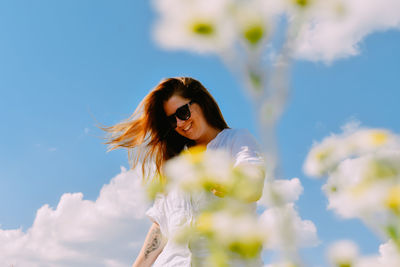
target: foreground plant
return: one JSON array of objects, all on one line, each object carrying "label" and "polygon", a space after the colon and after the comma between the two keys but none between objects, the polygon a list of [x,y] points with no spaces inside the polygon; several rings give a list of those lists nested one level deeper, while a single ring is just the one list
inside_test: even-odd
[{"label": "foreground plant", "polygon": [[269,181],[264,189],[264,195],[257,203],[266,210],[259,216],[255,211],[256,202],[261,196],[265,177],[264,167],[256,164],[240,164],[236,166],[226,151],[207,151],[202,147],[194,147],[184,152],[179,156],[167,162],[165,168],[165,177],[154,188],[161,189],[157,193],[162,194],[174,193],[187,194],[191,198],[193,209],[188,216],[194,216],[196,224],[192,225],[187,225],[175,233],[172,239],[179,244],[189,244],[193,248],[205,246],[211,251],[206,263],[202,262],[199,266],[229,266],[234,261],[243,264],[249,264],[259,261],[262,250],[270,250],[283,251],[285,255],[295,266],[299,266],[299,259],[296,252],[297,247],[312,246],[317,244],[316,228],[311,221],[304,221],[299,217],[294,204],[303,190],[299,179]]},{"label": "foreground plant", "polygon": [[[385,254],[385,258],[391,258],[395,259],[400,257],[400,136],[383,129],[355,129],[339,135],[334,135],[323,140],[320,144],[316,144],[310,151],[304,166],[306,173],[316,177],[328,176],[327,183],[322,187],[329,201],[328,208],[344,218],[358,218],[379,235],[384,240],[389,240],[386,247],[391,246],[390,252],[394,254],[389,257]],[[391,264],[386,266],[399,266]]]},{"label": "foreground plant", "polygon": [[[379,28],[397,27],[399,23],[390,16],[377,22],[378,26],[369,28],[364,25],[370,23],[368,14],[375,16],[375,10],[369,13],[357,24],[350,14],[364,15],[364,4],[359,1],[324,0],[153,0],[159,16],[154,31],[155,38],[159,45],[165,48],[215,54],[223,60],[231,71],[241,77],[245,90],[251,97],[257,118],[266,162],[265,171],[266,182],[264,190],[264,198],[259,202],[267,209],[261,217],[264,218],[263,226],[269,225],[271,230],[266,231],[267,241],[264,240],[264,247],[279,248],[283,261],[272,266],[302,266],[298,250],[307,241],[301,240],[301,231],[306,232],[316,240],[316,231],[312,221],[308,224],[301,220],[296,211],[294,203],[300,193],[283,190],[281,184],[289,185],[295,183],[295,179],[289,180],[275,180],[279,165],[277,153],[276,125],[284,110],[289,93],[289,70],[294,57],[330,62],[337,58],[357,54],[357,42],[370,32]],[[345,217],[355,217],[360,218],[383,236],[392,238],[392,242],[398,246],[400,236],[398,170],[399,163],[396,149],[397,137],[385,130],[364,130],[340,140],[333,138],[314,148],[310,153],[305,165],[306,174],[313,176],[330,176],[324,190],[329,200],[329,207]],[[233,188],[241,188],[239,180],[247,181],[225,170],[229,166],[216,159],[222,173],[215,173],[215,179],[208,173],[207,166],[195,164],[184,170],[190,173],[200,165],[204,169],[198,180],[194,174],[187,179],[177,178],[176,184],[193,193],[203,190],[214,192],[216,196],[243,200],[247,198],[236,192]],[[389,1],[379,5],[391,14],[395,4]],[[383,147],[394,148],[393,151],[378,149]],[[179,169],[172,168],[171,172],[179,174]],[[255,188],[242,187],[251,192]],[[211,213],[204,218],[214,218]],[[292,195],[298,196],[288,201]],[[341,44],[342,39],[349,39]]]},{"label": "foreground plant", "polygon": [[[246,1],[236,0],[157,0],[153,2],[159,15],[154,32],[155,40],[163,47],[169,49],[179,49],[202,53],[212,53],[219,56],[233,72],[241,78],[247,93],[251,96],[259,122],[264,156],[267,163],[264,169],[267,182],[265,186],[269,194],[275,195],[273,187],[276,169],[278,165],[276,139],[275,132],[276,124],[284,109],[289,92],[288,87],[288,73],[292,56],[295,52],[298,35],[304,25],[323,9],[325,13],[335,17],[337,9],[333,8],[338,1],[334,0],[324,1],[315,0],[311,1],[273,1],[251,0]],[[227,192],[235,198],[245,199],[252,195],[244,192],[254,192],[254,186],[259,184],[250,182],[250,189],[240,180],[246,180],[235,174],[217,175],[216,183],[208,180],[209,175],[205,175],[199,180],[189,178],[179,182],[185,188],[209,188],[217,195],[224,196]],[[297,251],[299,244],[292,240],[297,240],[295,228],[291,222],[295,213],[288,212],[288,207],[280,202],[279,197],[269,202],[269,206],[274,209],[279,218],[275,224],[289,226],[285,229],[279,228],[275,232],[284,245],[280,246],[281,253],[285,259],[298,265],[302,264]],[[190,168],[184,171],[191,173]],[[221,164],[221,170],[226,165]],[[257,190],[262,190],[262,184]]]}]

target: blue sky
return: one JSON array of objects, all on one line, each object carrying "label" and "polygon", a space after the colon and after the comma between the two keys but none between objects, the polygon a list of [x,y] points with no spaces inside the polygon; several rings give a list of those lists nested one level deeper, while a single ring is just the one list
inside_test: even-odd
[{"label": "blue sky", "polygon": [[[214,56],[161,50],[152,40],[150,32],[156,16],[147,1],[52,1],[48,0],[34,1],[1,1],[0,4],[0,208],[0,226],[4,230],[21,228],[25,231],[31,227],[37,210],[45,204],[55,207],[64,193],[82,192],[85,199],[95,200],[101,188],[120,172],[120,166],[128,167],[126,151],[107,152],[102,142],[103,133],[97,128],[98,123],[110,125],[128,117],[148,91],[164,77],[179,76],[192,76],[202,81],[215,97],[229,125],[235,128],[247,128],[257,136],[257,122],[253,119],[251,105],[240,86],[240,81]],[[322,181],[307,178],[302,171],[302,164],[312,144],[333,132],[341,132],[340,127],[352,120],[359,120],[363,126],[386,128],[399,134],[400,64],[400,31],[389,30],[368,35],[359,45],[360,54],[327,64],[302,61],[295,62],[292,68],[291,93],[287,108],[278,126],[279,149],[285,178],[299,177],[304,187],[304,192],[297,205],[303,218],[312,220],[317,226],[322,245],[316,249],[306,249],[305,256],[308,261],[318,263],[322,262],[322,256],[318,256],[330,241],[341,238],[352,238],[359,244],[363,253],[376,253],[381,242],[357,220],[342,221],[331,212],[326,211],[327,200],[320,191]]]}]

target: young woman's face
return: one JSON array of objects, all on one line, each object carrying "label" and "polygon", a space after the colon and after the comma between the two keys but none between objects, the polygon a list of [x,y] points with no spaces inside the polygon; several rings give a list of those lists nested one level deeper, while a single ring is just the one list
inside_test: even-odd
[{"label": "young woman's face", "polygon": [[[197,103],[193,102],[189,107],[191,115],[187,120],[181,120],[175,116],[176,121],[176,125],[175,131],[181,135],[189,139],[194,140],[197,144],[201,144],[202,141],[207,134],[207,130],[210,128],[206,120],[200,107]],[[166,115],[169,116],[175,113],[177,109],[189,103],[191,101],[178,95],[174,95],[166,101],[163,106]]]}]

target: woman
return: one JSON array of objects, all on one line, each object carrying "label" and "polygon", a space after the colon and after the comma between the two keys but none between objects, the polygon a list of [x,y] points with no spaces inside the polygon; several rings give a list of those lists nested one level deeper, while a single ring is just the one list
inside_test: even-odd
[{"label": "woman", "polygon": [[[197,145],[207,146],[207,150],[224,149],[230,153],[235,161],[235,166],[242,164],[256,164],[262,167],[263,161],[257,145],[253,138],[247,131],[230,129],[225,121],[215,100],[201,83],[193,78],[180,77],[166,79],[162,81],[146,96],[133,115],[126,121],[105,129],[112,134],[108,143],[112,149],[123,147],[128,148],[132,165],[136,166],[141,160],[143,175],[150,173],[147,171],[154,162],[157,173],[161,173],[164,163],[187,148]],[[194,201],[192,197],[177,191],[173,191],[165,195],[159,195],[153,206],[147,213],[153,223],[148,233],[141,251],[133,265],[135,267],[154,266],[189,266],[201,263],[203,258],[207,256],[207,251],[200,247],[176,244],[170,238],[174,233],[186,225],[192,224],[196,217],[196,211],[207,199],[198,198]],[[251,202],[258,200],[261,195],[263,178],[261,173],[257,191],[247,200]],[[218,195],[216,189],[213,194]],[[133,154],[133,149],[138,150]],[[255,203],[251,203],[254,209]]]}]

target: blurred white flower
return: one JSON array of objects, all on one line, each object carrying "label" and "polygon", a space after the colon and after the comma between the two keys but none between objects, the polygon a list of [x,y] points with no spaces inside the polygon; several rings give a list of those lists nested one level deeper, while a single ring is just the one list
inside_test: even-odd
[{"label": "blurred white flower", "polygon": [[[392,238],[391,242],[381,247],[381,256],[378,260],[386,262],[383,266],[399,266],[397,261],[400,256],[400,143],[400,137],[384,129],[353,129],[338,136],[332,136],[326,139],[320,144],[313,147],[308,156],[304,167],[309,175],[328,175],[328,179],[323,189],[329,200],[328,208],[333,209],[336,213],[345,218],[359,218],[368,226],[385,238]],[[377,258],[371,257],[367,259],[362,256],[355,266],[375,266],[371,262],[377,262]]]},{"label": "blurred white flower", "polygon": [[258,0],[237,1],[233,0],[153,0],[154,5],[160,16],[155,26],[154,35],[158,43],[166,49],[181,49],[199,52],[214,52],[224,54],[226,49],[234,48],[234,44],[239,39],[244,40],[247,45],[261,44],[280,17],[287,16],[290,28],[294,29],[294,54],[298,58],[316,61],[332,62],[337,59],[359,54],[358,43],[371,33],[388,29],[400,28],[400,15],[397,11],[400,7],[400,2],[396,0],[299,0],[266,1]]},{"label": "blurred white flower", "polygon": [[198,174],[196,168],[192,162],[186,157],[175,157],[167,162],[164,168],[166,177],[167,175],[168,186],[176,186],[181,188],[186,191],[198,190],[202,187],[201,181],[198,177]]},{"label": "blurred white flower", "polygon": [[276,13],[276,10],[271,9],[264,3],[272,1],[252,0],[246,1],[236,1],[234,6],[234,10],[232,19],[233,21],[233,25],[237,30],[237,34],[239,38],[245,46],[249,46],[251,48],[262,45],[266,44],[265,42],[271,31],[274,23],[274,10]]},{"label": "blurred white flower", "polygon": [[189,192],[198,192],[207,189],[211,189],[216,187],[229,189],[234,181],[233,164],[233,160],[227,152],[222,150],[206,151],[204,147],[195,147],[186,151],[179,156],[172,159],[165,164],[165,173],[170,188],[177,187]]},{"label": "blurred white flower", "polygon": [[204,211],[197,218],[191,237],[191,245],[198,246],[199,242],[208,247],[211,252],[210,258],[211,262],[219,258],[219,262],[207,265],[216,266],[225,265],[229,260],[229,258],[239,258],[245,260],[257,258],[260,254],[263,244],[267,238],[267,233],[257,220],[256,214],[247,212],[235,212],[227,207],[223,209]]},{"label": "blurred white flower", "polygon": [[352,241],[348,240],[342,240],[336,242],[329,247],[328,252],[328,258],[331,265],[336,267],[347,266],[354,266],[355,263],[358,259],[359,254],[357,245]]},{"label": "blurred white flower", "polygon": [[231,244],[238,241],[243,242],[253,240],[261,241],[262,244],[267,238],[267,233],[264,227],[258,223],[256,215],[251,213],[236,213],[234,214],[226,210],[222,210],[212,214],[212,230],[218,240],[223,243]]},{"label": "blurred white flower", "polygon": [[203,170],[203,175],[213,183],[219,183],[223,185],[227,185],[231,183],[232,178],[233,174],[233,160],[227,151],[221,150],[215,150],[213,151],[206,151],[204,155]]},{"label": "blurred white flower", "polygon": [[378,152],[372,155],[368,155],[353,159],[348,159],[342,162],[334,172],[329,176],[327,183],[323,187],[329,201],[328,208],[333,209],[342,216],[348,218],[356,217],[363,218],[368,218],[374,213],[381,213],[387,210],[400,208],[398,203],[397,205],[396,199],[389,199],[391,190],[400,184],[400,151],[396,152]]},{"label": "blurred white flower", "polygon": [[228,196],[245,201],[256,201],[260,197],[264,177],[263,167],[258,164],[242,164],[235,166],[232,158],[228,152],[223,150],[219,150],[205,151],[205,147],[192,147],[179,156],[172,159],[166,163],[164,168],[167,182],[167,191],[173,188],[177,187],[187,192],[194,193],[198,193],[202,191],[211,192],[220,197]]},{"label": "blurred white flower", "polygon": [[400,149],[400,142],[399,138],[389,131],[382,129],[362,129],[354,132],[346,133],[339,135],[333,135],[325,139],[319,144],[315,144],[308,154],[304,166],[305,173],[311,176],[319,177],[326,174],[336,167],[341,161],[349,157],[357,156],[376,151],[386,149]]},{"label": "blurred white flower", "polygon": [[[359,53],[357,45],[365,36],[375,31],[392,28],[400,28],[400,2],[396,0],[276,0],[272,1],[252,0],[153,0],[160,15],[154,30],[155,40],[166,49],[180,49],[192,51],[218,53],[230,67],[243,73],[249,91],[257,91],[255,101],[264,131],[266,145],[274,144],[274,139],[265,125],[272,127],[282,112],[287,96],[286,73],[289,59],[294,55],[298,58],[328,62]],[[338,136],[332,136],[312,148],[304,165],[305,172],[311,176],[330,176],[324,188],[329,200],[329,207],[344,217],[358,217],[378,225],[390,237],[395,237],[400,231],[399,217],[400,211],[399,157],[400,145],[399,137],[386,130],[378,129],[362,129],[347,132]],[[177,186],[187,191],[194,192],[208,190],[228,201],[230,197],[243,200],[254,191],[254,184],[248,182],[257,176],[257,171],[243,169],[232,171],[232,165],[223,154],[214,157],[198,154],[175,159],[166,165],[166,173],[171,186]],[[260,220],[268,237],[267,248],[283,249],[288,248],[294,250],[298,247],[317,243],[316,228],[312,222],[301,220],[294,208],[294,203],[303,190],[299,180],[295,178],[289,181],[276,181],[266,185],[266,193],[260,203],[271,208],[265,211]],[[212,231],[216,227],[223,240],[231,244],[245,232],[253,233],[252,228],[257,229],[255,222],[236,215],[231,210],[223,211],[200,213],[200,229]],[[271,38],[276,24],[286,32],[282,35],[277,33],[278,42]],[[239,223],[237,233],[229,227],[232,220]],[[249,251],[241,240],[238,245],[245,254]],[[267,60],[264,54],[266,50],[275,55]],[[340,255],[349,260],[352,256],[350,248],[348,254]],[[274,166],[275,155],[272,151],[270,163]],[[356,264],[366,264],[362,257]],[[269,77],[279,77],[271,83]],[[281,16],[286,16],[287,20],[280,21]]]},{"label": "blurred white flower", "polygon": [[166,49],[183,49],[198,52],[222,52],[230,47],[234,38],[234,30],[229,19],[227,19],[230,4],[230,0],[194,0],[190,1],[180,0],[155,0],[154,4],[160,15],[160,17],[155,26],[154,32],[154,36],[157,42]]},{"label": "blurred white flower", "polygon": [[[195,194],[191,197],[195,201],[201,197],[203,203],[197,212],[196,227],[197,231],[207,238],[208,242],[219,244],[223,248],[236,252],[244,258],[254,257],[263,243],[265,248],[279,250],[288,248],[293,252],[297,247],[312,246],[318,243],[316,227],[311,221],[301,219],[294,208],[294,203],[299,197],[303,190],[299,178],[288,180],[278,180],[267,184],[265,192],[266,196],[261,199],[260,203],[269,207],[258,219],[249,207],[246,199],[258,190],[260,177],[263,173],[258,165],[252,164],[234,166],[232,159],[226,151],[206,151],[201,147],[193,147],[166,163],[165,170],[170,190],[176,187]],[[210,198],[205,196],[211,192],[224,198]]]}]

